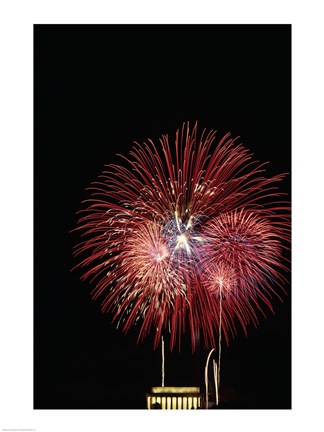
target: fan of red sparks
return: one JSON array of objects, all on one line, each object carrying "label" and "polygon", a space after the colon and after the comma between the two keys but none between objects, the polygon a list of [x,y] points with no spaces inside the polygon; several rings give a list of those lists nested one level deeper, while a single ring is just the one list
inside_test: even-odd
[{"label": "fan of red sparks", "polygon": [[125,332],[137,325],[139,342],[150,332],[154,332],[154,347],[158,345],[163,334],[170,333],[170,350],[180,341],[183,333],[190,332],[193,351],[198,338],[203,338],[206,347],[213,347],[220,328],[227,342],[236,335],[236,326],[241,325],[245,332],[250,323],[257,325],[260,314],[265,316],[265,310],[271,310],[274,296],[281,298],[286,282],[285,274],[290,270],[284,251],[289,248],[290,230],[290,206],[277,186],[286,174],[265,177],[265,164],[253,160],[252,154],[228,134],[215,144],[216,131],[197,133],[197,124],[191,129],[187,123],[176,134],[174,143],[170,143],[168,135],[162,135],[157,146],[151,139],[141,144],[135,143],[128,157],[121,156],[123,163],[119,165],[110,164],[91,188],[91,197],[87,200],[76,230],[80,230],[84,239],[74,250],[79,259],[77,267],[86,268],[81,278],[90,279],[94,287],[91,295],[102,302],[102,310],[111,313],[115,323]]}]

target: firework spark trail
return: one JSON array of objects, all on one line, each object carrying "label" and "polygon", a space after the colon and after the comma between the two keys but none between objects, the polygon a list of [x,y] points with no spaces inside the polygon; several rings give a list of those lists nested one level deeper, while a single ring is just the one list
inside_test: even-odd
[{"label": "firework spark trail", "polygon": [[162,335],[161,339],[161,343],[162,359],[162,387],[164,387],[165,371],[165,358],[164,343],[164,339]]},{"label": "firework spark trail", "polygon": [[222,280],[220,283],[219,294],[219,319],[218,340],[218,359],[217,380],[217,384],[216,388],[217,396],[217,406],[218,404],[218,389],[220,386],[220,379],[221,359],[221,352],[222,332],[222,298],[223,294],[222,290],[223,286]]},{"label": "firework spark trail", "polygon": [[[100,177],[90,186],[91,196],[85,203],[77,228],[82,234],[82,242],[75,247],[74,253],[79,259],[78,267],[86,269],[82,277],[94,284],[92,297],[102,301],[102,310],[112,313],[113,321],[126,332],[134,325],[138,326],[138,340],[142,340],[150,331],[154,332],[154,347],[158,346],[163,331],[171,328],[170,349],[178,342],[180,348],[181,335],[189,330],[194,351],[197,331],[203,337],[206,347],[215,347],[215,336],[220,329],[226,341],[235,336],[238,323],[245,332],[250,322],[257,326],[260,314],[265,315],[264,307],[272,311],[272,296],[281,297],[286,282],[285,275],[289,267],[284,258],[284,251],[289,248],[290,208],[277,186],[285,175],[265,176],[265,164],[253,160],[252,154],[227,133],[215,146],[216,131],[204,131],[198,137],[196,124],[192,129],[186,124],[177,132],[174,147],[170,145],[168,136],[163,134],[158,147],[151,139],[142,144],[136,142],[128,157],[122,156],[123,165],[109,164]],[[220,297],[220,280],[222,285]]]},{"label": "firework spark trail", "polygon": [[215,394],[215,398],[216,406],[218,406],[219,402],[219,379],[220,373],[218,372],[217,365],[217,364],[214,359],[213,362],[213,368],[214,376]]}]

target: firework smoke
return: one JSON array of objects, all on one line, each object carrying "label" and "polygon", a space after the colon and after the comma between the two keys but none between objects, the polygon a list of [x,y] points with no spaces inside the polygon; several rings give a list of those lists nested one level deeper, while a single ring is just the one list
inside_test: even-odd
[{"label": "firework smoke", "polygon": [[[170,331],[170,350],[180,340],[183,333],[189,330],[194,351],[197,333],[201,335],[207,347],[214,347],[221,320],[221,328],[226,341],[236,335],[236,328],[239,323],[245,331],[249,323],[258,324],[258,316],[265,313],[264,309],[272,309],[272,298],[284,291],[286,266],[282,251],[289,246],[289,207],[277,185],[284,177],[284,173],[269,178],[265,176],[265,165],[253,160],[252,154],[227,133],[215,146],[216,131],[197,133],[197,124],[191,130],[188,124],[177,131],[174,146],[170,145],[168,135],[162,136],[158,146],[150,140],[142,144],[136,143],[127,158],[122,155],[123,165],[109,165],[97,181],[91,185],[91,197],[87,201],[76,229],[82,232],[84,239],[75,249],[75,256],[80,257],[77,267],[86,268],[83,279],[90,279],[94,285],[92,297],[102,301],[102,310],[112,313],[114,322],[126,332],[134,325],[138,326],[139,341],[150,332],[154,332],[154,346],[158,346],[162,333]],[[222,304],[222,317],[220,313],[220,300]]]}]

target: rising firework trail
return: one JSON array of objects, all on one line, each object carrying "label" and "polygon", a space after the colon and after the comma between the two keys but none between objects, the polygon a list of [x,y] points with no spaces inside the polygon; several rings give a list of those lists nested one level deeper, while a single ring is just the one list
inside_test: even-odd
[{"label": "rising firework trail", "polygon": [[203,130],[198,136],[196,124],[192,129],[185,123],[176,134],[174,143],[169,141],[168,135],[163,135],[157,144],[150,139],[143,143],[135,143],[128,156],[122,156],[120,165],[110,164],[91,188],[91,196],[86,202],[76,229],[82,232],[83,241],[76,246],[74,253],[79,259],[77,267],[85,269],[82,278],[91,280],[93,286],[92,297],[101,301],[103,310],[112,314],[113,321],[126,333],[134,324],[138,329],[138,340],[142,340],[150,331],[154,333],[154,347],[158,346],[162,334],[170,331],[170,349],[179,344],[183,333],[190,332],[193,351],[195,349],[197,334],[203,338],[206,347],[214,348],[217,334],[221,331],[226,341],[235,336],[238,324],[245,330],[250,323],[258,324],[259,316],[272,309],[272,299],[285,293],[285,276],[289,266],[284,257],[284,250],[289,247],[290,208],[278,186],[285,174],[266,177],[265,164],[254,160],[252,153],[227,134],[216,143],[216,132]]}]

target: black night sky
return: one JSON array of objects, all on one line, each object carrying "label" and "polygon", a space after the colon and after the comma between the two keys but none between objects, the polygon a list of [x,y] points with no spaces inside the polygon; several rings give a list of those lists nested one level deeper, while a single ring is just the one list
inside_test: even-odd
[{"label": "black night sky", "polygon": [[[116,330],[109,315],[100,313],[100,304],[90,300],[90,284],[80,281],[80,271],[70,271],[76,263],[72,256],[72,248],[79,240],[78,234],[69,232],[75,227],[82,200],[88,198],[87,188],[103,170],[105,164],[117,161],[116,153],[128,154],[134,140],[139,142],[150,138],[157,141],[161,134],[168,133],[172,137],[184,121],[198,122],[199,128],[216,129],[220,138],[229,131],[254,153],[257,160],[269,161],[268,174],[291,172],[291,25],[34,25],[34,38],[34,409],[145,409],[145,394],[152,386],[161,384],[161,351],[154,351],[151,337],[137,345],[135,330],[126,335]],[[258,329],[249,326],[247,338],[242,331],[222,351],[221,408],[291,409],[291,290],[288,283],[285,304],[274,301],[275,315],[269,312],[266,320],[261,317]],[[203,385],[205,362],[209,351],[202,346],[194,356],[184,338],[182,352],[166,353],[166,385]],[[282,190],[290,194],[291,175],[282,184]]]}]

